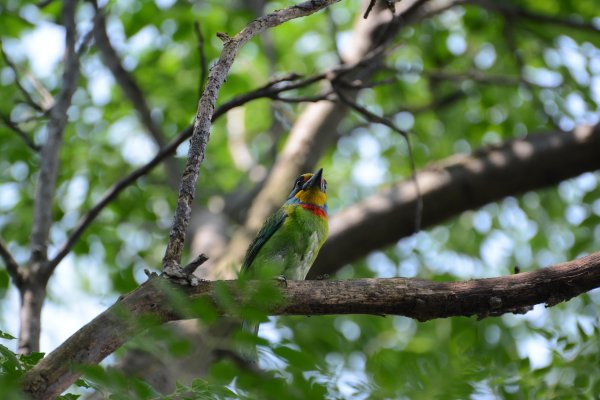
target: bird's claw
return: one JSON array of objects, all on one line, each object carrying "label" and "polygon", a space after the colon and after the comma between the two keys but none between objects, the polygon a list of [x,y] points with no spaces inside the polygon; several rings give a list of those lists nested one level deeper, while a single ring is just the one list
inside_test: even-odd
[{"label": "bird's claw", "polygon": [[284,284],[287,289],[288,284],[287,283],[287,279],[284,275],[280,275],[275,278],[278,282],[279,282]]}]

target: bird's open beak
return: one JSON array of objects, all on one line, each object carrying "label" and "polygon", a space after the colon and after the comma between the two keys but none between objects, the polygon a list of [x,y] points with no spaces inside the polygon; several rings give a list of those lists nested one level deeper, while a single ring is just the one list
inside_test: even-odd
[{"label": "bird's open beak", "polygon": [[317,187],[321,188],[320,187],[321,185],[323,169],[321,168],[307,181],[303,184],[302,190],[306,190],[310,188]]}]

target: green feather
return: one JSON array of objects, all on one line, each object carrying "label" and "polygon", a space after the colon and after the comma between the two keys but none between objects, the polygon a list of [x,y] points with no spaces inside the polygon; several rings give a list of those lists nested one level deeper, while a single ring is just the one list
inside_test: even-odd
[{"label": "green feather", "polygon": [[268,218],[253,241],[248,248],[241,270],[242,273],[246,273],[260,250],[269,239],[282,225],[287,217],[287,215],[284,209],[280,208],[279,210]]}]

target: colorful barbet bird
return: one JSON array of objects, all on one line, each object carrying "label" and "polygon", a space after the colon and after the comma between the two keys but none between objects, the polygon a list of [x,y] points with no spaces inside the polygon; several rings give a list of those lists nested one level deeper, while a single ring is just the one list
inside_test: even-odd
[{"label": "colorful barbet bird", "polygon": [[[323,172],[322,168],[315,173],[306,173],[297,178],[285,204],[276,212],[268,218],[247,250],[241,270],[241,274],[251,278],[268,278],[281,277],[285,279],[304,280],[328,234],[326,191],[327,182],[323,177]],[[258,333],[259,324],[244,321],[242,329],[255,335]],[[256,361],[257,357],[255,350],[242,349],[241,353],[249,361]]]},{"label": "colorful barbet bird", "polygon": [[286,279],[304,280],[327,236],[328,230],[326,194],[327,181],[323,178],[323,168],[313,174],[307,173],[302,175],[297,178],[285,204],[266,221],[248,249],[240,272],[252,278],[284,277]]}]

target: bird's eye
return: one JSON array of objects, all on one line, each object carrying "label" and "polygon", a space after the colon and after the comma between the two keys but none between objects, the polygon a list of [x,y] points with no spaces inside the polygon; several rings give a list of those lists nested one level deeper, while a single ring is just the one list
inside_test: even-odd
[{"label": "bird's eye", "polygon": [[322,191],[325,192],[326,192],[327,186],[327,181],[324,179],[323,179],[321,184],[322,188]]},{"label": "bird's eye", "polygon": [[304,182],[304,179],[301,177],[296,180],[296,182],[295,187],[300,188]]}]

